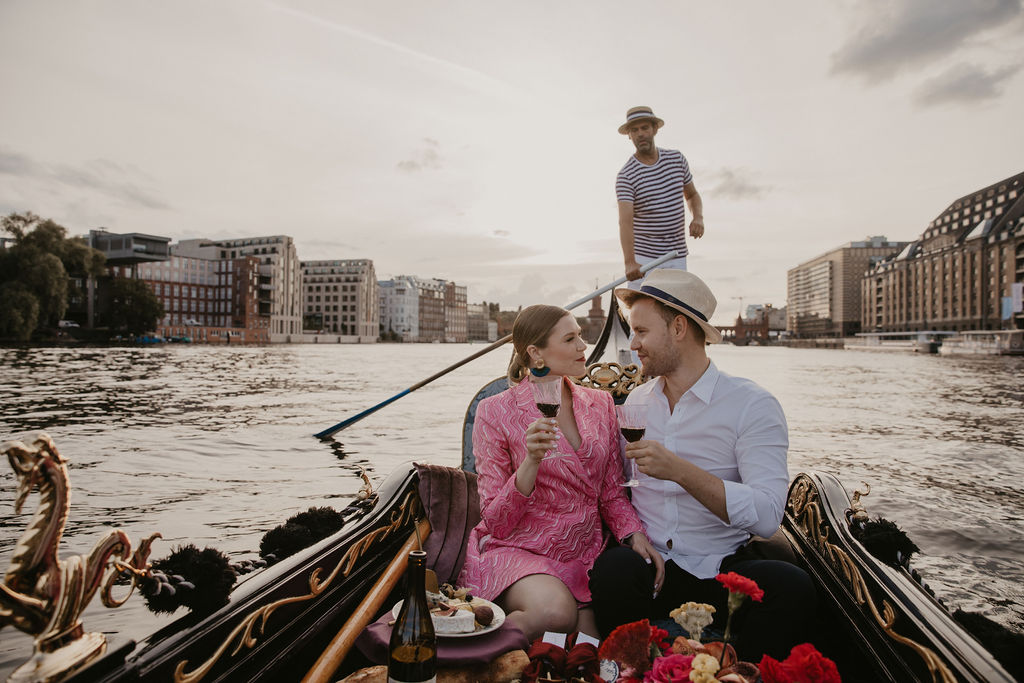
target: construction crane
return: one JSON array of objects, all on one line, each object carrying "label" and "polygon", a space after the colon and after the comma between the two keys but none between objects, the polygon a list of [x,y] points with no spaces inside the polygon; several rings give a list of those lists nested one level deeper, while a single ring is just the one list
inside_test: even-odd
[{"label": "construction crane", "polygon": [[744,296],[733,296],[729,299],[739,300],[739,317],[743,319],[743,304]]}]

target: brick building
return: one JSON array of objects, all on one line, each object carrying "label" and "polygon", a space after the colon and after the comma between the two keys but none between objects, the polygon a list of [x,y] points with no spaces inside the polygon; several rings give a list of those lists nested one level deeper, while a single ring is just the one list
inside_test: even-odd
[{"label": "brick building", "polygon": [[193,239],[180,241],[174,248],[174,253],[184,256],[228,260],[253,255],[257,261],[259,315],[269,318],[269,342],[285,342],[296,341],[302,332],[302,272],[293,239],[289,236],[277,235],[226,240]]},{"label": "brick building", "polygon": [[[165,262],[137,264],[136,277],[148,285],[163,305],[165,315],[158,323],[156,333],[165,338],[189,337],[192,341],[213,343],[224,342],[264,343],[269,341],[269,317],[259,314],[259,293],[258,260],[252,256],[229,259],[190,257],[174,254]],[[172,255],[176,247],[172,245]]]},{"label": "brick building", "polygon": [[908,245],[899,254],[875,264],[862,282],[863,302],[862,314],[867,330],[894,332],[932,329],[951,330],[992,330],[1008,328],[1024,328],[1024,314],[1020,312],[1019,293],[1024,282],[1024,172],[956,199],[932,221],[918,239]]},{"label": "brick building", "polygon": [[467,298],[467,287],[450,281],[445,283],[445,342],[464,343],[468,341]]}]

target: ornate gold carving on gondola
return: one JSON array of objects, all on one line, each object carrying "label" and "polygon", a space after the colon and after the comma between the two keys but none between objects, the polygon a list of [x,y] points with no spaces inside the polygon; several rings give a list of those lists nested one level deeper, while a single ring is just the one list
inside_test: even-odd
[{"label": "ornate gold carving on gondola", "polygon": [[304,602],[314,599],[330,586],[338,576],[347,577],[355,567],[359,559],[371,548],[412,523],[422,514],[422,507],[417,492],[409,491],[399,506],[391,511],[388,524],[367,534],[351,545],[328,576],[321,580],[321,567],[314,568],[309,577],[309,592],[304,595],[283,598],[263,606],[248,614],[231,632],[209,659],[192,671],[185,671],[189,660],[181,660],[176,667],[174,677],[175,683],[194,683],[203,679],[230,648],[232,658],[244,648],[251,648],[256,645],[268,620],[277,609],[286,605]]},{"label": "ornate gold carving on gondola", "polygon": [[[15,512],[19,513],[28,496],[36,489],[39,493],[39,503],[35,514],[16,544],[0,590],[0,629],[9,624],[35,637],[33,656],[11,674],[7,681],[59,681],[106,652],[106,638],[102,633],[85,632],[80,616],[102,584],[101,600],[108,607],[117,607],[124,603],[134,589],[137,579],[149,572],[148,558],[150,545],[160,534],[155,534],[141,543],[139,549],[132,555],[129,537],[120,529],[111,530],[97,542],[88,554],[59,559],[59,547],[70,509],[70,487],[67,463],[48,434],[37,432],[30,446],[20,441],[5,442],[2,448],[17,478]],[[112,585],[122,571],[131,576],[128,593],[121,601],[112,597]]]},{"label": "ornate gold carving on gondola", "polygon": [[372,482],[366,472],[366,469],[361,466],[359,468],[359,475],[363,482],[363,483],[356,495],[356,499],[360,501],[367,500],[373,495],[374,491]]},{"label": "ornate gold carving on gondola", "polygon": [[[857,604],[870,612],[878,624],[889,637],[916,652],[923,660],[935,683],[955,683],[956,679],[940,657],[931,649],[895,631],[896,611],[888,600],[883,599],[881,612],[878,608],[856,563],[844,549],[829,541],[829,526],[822,521],[819,494],[812,480],[805,475],[800,475],[791,488],[786,510],[798,527],[831,565],[843,577]],[[856,491],[851,502],[852,515],[862,514],[868,518],[860,497],[870,494],[870,487],[866,484],[867,492]]]},{"label": "ornate gold carving on gondola", "polygon": [[605,363],[595,363],[587,367],[587,374],[575,381],[583,386],[608,391],[616,398],[624,398],[634,388],[645,381],[640,369],[634,364],[623,366],[615,362],[607,362]]},{"label": "ornate gold carving on gondola", "polygon": [[863,492],[859,490],[855,490],[851,498],[850,515],[851,520],[859,522],[868,520],[869,516],[860,498],[870,494],[871,488],[868,483],[862,482],[867,490]]}]

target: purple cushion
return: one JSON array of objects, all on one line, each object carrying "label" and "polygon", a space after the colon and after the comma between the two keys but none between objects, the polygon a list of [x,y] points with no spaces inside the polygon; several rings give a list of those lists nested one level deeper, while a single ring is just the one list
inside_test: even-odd
[{"label": "purple cushion", "polygon": [[435,571],[439,582],[455,584],[464,563],[470,532],[480,522],[479,500],[476,474],[449,467],[416,463],[416,467],[419,479],[418,490],[431,526],[431,532],[423,546],[427,556],[427,566]]}]

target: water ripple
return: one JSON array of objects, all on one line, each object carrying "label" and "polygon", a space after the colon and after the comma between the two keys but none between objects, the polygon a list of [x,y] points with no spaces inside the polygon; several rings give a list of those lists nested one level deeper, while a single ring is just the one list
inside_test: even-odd
[{"label": "water ripple", "polygon": [[[361,487],[361,467],[377,482],[409,459],[457,466],[465,408],[474,392],[504,371],[509,351],[491,353],[394,403],[324,442],[310,435],[380,402],[481,348],[468,345],[381,345],[218,347],[0,349],[0,439],[34,429],[47,429],[69,461],[74,496],[61,555],[86,552],[105,531],[119,525],[135,540],[159,529],[166,538],[154,547],[154,558],[185,542],[218,547],[238,559],[254,558],[261,535],[288,517],[313,505],[345,506]],[[1024,524],[1024,431],[1019,427],[1024,401],[1024,359],[944,357],[817,350],[717,346],[710,351],[722,371],[754,379],[778,396],[790,421],[790,473],[815,469],[835,473],[851,492],[869,482],[873,492],[865,499],[869,512],[898,522],[923,550],[916,566],[946,603],[978,611],[1018,629],[1024,625]],[[31,498],[20,515],[13,515],[13,473],[3,467],[0,482],[0,553],[9,552],[35,509]],[[91,628],[148,630],[159,621],[132,601],[119,611],[90,608],[86,622]],[[0,667],[12,657],[6,632]]]}]

